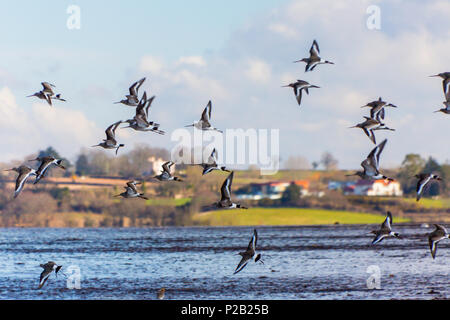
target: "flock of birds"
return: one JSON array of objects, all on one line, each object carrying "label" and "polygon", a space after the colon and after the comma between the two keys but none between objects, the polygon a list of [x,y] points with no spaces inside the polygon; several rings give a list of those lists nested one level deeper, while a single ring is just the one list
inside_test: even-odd
[{"label": "flock of birds", "polygon": [[[116,156],[120,147],[126,146],[118,142],[115,137],[115,133],[120,124],[125,123],[129,124],[125,128],[131,128],[137,131],[152,132],[162,135],[166,133],[159,129],[161,125],[149,119],[149,111],[155,96],[147,99],[146,91],[139,100],[139,89],[147,78],[143,78],[129,86],[129,94],[122,100],[114,103],[136,108],[134,117],[125,121],[119,120],[108,127],[105,132],[106,138],[100,143],[91,147],[101,147],[105,149],[115,149]],[[380,156],[387,142],[387,138],[377,145],[374,131],[381,130],[396,131],[384,125],[386,107],[398,108],[392,104],[380,99],[367,103],[364,107],[370,107],[370,115],[364,117],[364,121],[351,128],[361,128],[368,137],[376,146],[367,157],[361,164],[363,170],[348,176],[358,175],[361,179],[368,179],[373,180],[382,179],[390,181],[395,180],[382,174],[379,168]],[[231,198],[231,189],[234,173],[223,166],[217,165],[217,152],[214,148],[207,161],[199,164],[194,164],[202,167],[204,175],[216,170],[230,173],[221,186],[221,199],[213,204],[216,208],[227,209],[248,209],[238,203],[233,202]],[[29,160],[41,162],[37,170],[25,165],[9,169],[18,173],[14,194],[14,199],[18,196],[23,188],[26,181],[31,175],[35,176],[34,184],[38,183],[44,177],[52,164],[64,170],[61,159],[49,156]],[[261,255],[256,253],[258,234],[255,229],[246,251],[240,252],[241,259],[235,270],[234,274],[238,273],[251,261],[263,263]],[[318,43],[315,39],[309,51],[310,56],[293,62],[297,63],[302,62],[306,63],[305,72],[313,71],[320,64],[335,64],[318,56],[320,52]],[[200,119],[187,126],[206,131],[222,131],[211,124],[212,103],[210,100],[203,111]],[[375,236],[371,244],[376,244],[388,237],[400,238],[399,234],[391,230],[392,214],[387,211],[387,216],[380,229],[372,232]],[[42,82],[42,90],[29,96],[45,100],[52,107],[52,100],[65,101],[60,94],[55,94],[53,90],[55,86],[47,82]],[[450,237],[444,227],[436,224],[436,228],[428,237],[431,254],[434,260],[436,255],[437,243],[442,240]],[[435,111],[450,114],[450,71],[431,76],[443,78],[444,102],[445,108]],[[292,87],[298,104],[301,104],[303,91],[309,94],[309,88],[321,88],[301,79],[282,87]],[[432,173],[421,173],[415,176],[418,180],[417,185],[417,201],[419,201],[423,192],[432,180],[442,180],[438,176]],[[148,199],[143,193],[139,192],[137,186],[142,183],[138,181],[128,181],[124,192],[114,196],[115,197]],[[160,181],[175,181],[182,182],[183,180],[172,174],[171,167],[175,164],[171,160],[163,163],[161,174],[152,177]],[[39,289],[43,286],[53,271],[57,274],[62,267],[54,262],[50,261],[48,263],[39,265],[45,270],[40,275]],[[164,297],[165,287],[156,294],[160,300]]]}]

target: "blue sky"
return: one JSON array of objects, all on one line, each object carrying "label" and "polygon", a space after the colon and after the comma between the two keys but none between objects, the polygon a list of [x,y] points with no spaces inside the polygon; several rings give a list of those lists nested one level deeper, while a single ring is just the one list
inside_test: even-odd
[{"label": "blue sky", "polygon": [[[443,162],[450,158],[450,153],[436,137],[446,137],[447,120],[444,115],[431,113],[441,107],[443,97],[439,80],[426,76],[447,70],[450,45],[450,4],[445,0],[421,1],[343,1],[339,0],[219,1],[75,1],[20,1],[0,3],[0,26],[2,42],[0,53],[0,131],[3,138],[1,161],[19,159],[49,145],[53,146],[69,157],[75,157],[82,148],[98,143],[103,137],[105,127],[119,119],[128,119],[133,112],[131,108],[111,104],[123,97],[131,83],[145,76],[147,80],[143,88],[157,97],[153,106],[152,115],[168,133],[165,137],[122,131],[118,136],[129,145],[140,142],[171,148],[170,132],[197,119],[209,99],[213,100],[213,120],[218,128],[280,128],[280,151],[283,160],[292,155],[302,155],[310,161],[317,160],[324,151],[330,151],[339,159],[341,168],[356,168],[373,146],[361,131],[346,128],[361,121],[364,111],[360,106],[381,96],[401,108],[388,111],[387,124],[397,129],[395,133],[380,132],[378,140],[388,137],[389,142],[383,158],[385,167],[398,165],[407,152],[417,152],[425,156],[431,155]],[[335,62],[334,66],[319,66],[314,72],[304,74],[304,66],[291,62],[306,56],[313,39],[318,39],[323,57]],[[24,97],[39,90],[41,81],[53,82],[69,102],[57,104],[51,109],[40,101]],[[297,106],[291,90],[279,87],[296,79],[304,79],[322,87],[305,97],[301,107]],[[373,3],[381,8],[381,30],[367,30],[366,25],[366,8]],[[78,5],[81,9],[81,30],[66,29],[68,5]]]}]

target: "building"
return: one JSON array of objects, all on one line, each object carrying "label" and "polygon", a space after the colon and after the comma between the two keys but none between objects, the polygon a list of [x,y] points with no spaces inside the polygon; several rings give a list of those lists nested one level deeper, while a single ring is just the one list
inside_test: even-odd
[{"label": "building", "polygon": [[244,191],[237,191],[236,194],[237,199],[246,200],[250,200],[273,199],[271,200],[281,199],[283,192],[293,183],[300,187],[302,196],[310,194],[308,193],[309,186],[309,181],[305,180],[287,181],[279,181],[263,183],[258,183],[250,184],[248,188]]},{"label": "building", "polygon": [[[162,165],[167,161],[161,158],[157,158],[153,156],[147,159],[150,165],[150,174],[159,174],[162,170]],[[175,165],[176,167],[175,163],[171,168],[171,170],[175,170]]]},{"label": "building", "polygon": [[376,196],[402,196],[403,194],[400,183],[396,181],[380,180],[360,180],[355,183],[351,185],[346,186],[343,190],[345,195],[353,195]]}]

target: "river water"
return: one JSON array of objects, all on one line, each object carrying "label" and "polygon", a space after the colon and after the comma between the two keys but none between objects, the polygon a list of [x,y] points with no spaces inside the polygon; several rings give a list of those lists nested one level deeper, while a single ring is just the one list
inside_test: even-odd
[{"label": "river water", "polygon": [[[433,227],[425,228],[415,225],[395,225],[395,230],[402,235],[402,239],[387,239],[374,246],[370,244],[372,226],[263,227],[257,227],[259,236],[257,250],[261,253],[264,264],[251,262],[240,273],[232,275],[241,257],[237,253],[245,250],[252,235],[253,227],[193,227],[98,229],[0,229],[0,299],[155,299],[157,291],[162,287],[166,288],[165,299],[380,299],[450,299],[450,239],[439,242],[436,260],[431,259],[426,235]],[[57,278],[53,273],[44,287],[38,291],[39,276],[42,270],[39,264],[54,261],[63,266]]]}]

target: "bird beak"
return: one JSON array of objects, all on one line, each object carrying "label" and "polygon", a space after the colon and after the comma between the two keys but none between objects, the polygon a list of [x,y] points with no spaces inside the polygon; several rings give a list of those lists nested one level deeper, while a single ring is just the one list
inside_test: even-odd
[{"label": "bird beak", "polygon": [[430,75],[432,76],[428,76],[431,77],[439,77],[439,75]]}]

